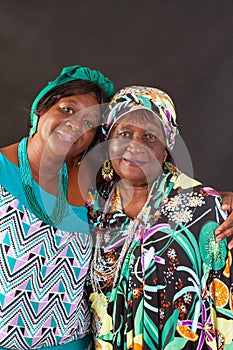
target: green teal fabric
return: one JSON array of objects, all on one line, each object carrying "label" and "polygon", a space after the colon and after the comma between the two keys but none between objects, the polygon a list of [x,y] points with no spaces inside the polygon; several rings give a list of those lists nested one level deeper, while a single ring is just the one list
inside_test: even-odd
[{"label": "green teal fabric", "polygon": [[114,86],[113,82],[106,77],[99,71],[91,69],[87,67],[83,67],[78,65],[63,67],[61,74],[54,80],[47,83],[49,84],[43,89],[40,92],[35,99],[32,105],[31,112],[31,120],[37,107],[39,101],[46,93],[54,88],[54,87],[59,86],[70,81],[77,80],[85,80],[90,82],[95,83],[101,87],[110,99],[114,94]]},{"label": "green teal fabric", "polygon": [[79,339],[73,342],[68,343],[68,344],[51,347],[45,348],[43,349],[47,350],[86,350],[90,349],[90,347],[92,339],[91,335],[87,335],[87,336],[81,339]]},{"label": "green teal fabric", "polygon": [[[15,196],[20,202],[23,205],[30,210],[30,207],[28,203],[22,186],[19,172],[19,168],[13,163],[8,160],[1,152],[0,155],[0,184],[9,192]],[[65,231],[76,232],[76,231],[81,232],[85,234],[89,234],[89,227],[87,219],[87,211],[86,207],[82,206],[76,206],[68,205],[66,215],[58,226],[57,228]],[[33,184],[36,196],[42,208],[50,213],[51,208],[53,208],[56,197],[49,193],[45,191],[34,181]]]},{"label": "green teal fabric", "polygon": [[[92,338],[93,337],[89,334],[83,338],[66,344],[52,347],[41,348],[41,349],[50,350],[87,350],[91,348]],[[8,350],[10,349],[6,348],[0,347],[0,350]]]}]

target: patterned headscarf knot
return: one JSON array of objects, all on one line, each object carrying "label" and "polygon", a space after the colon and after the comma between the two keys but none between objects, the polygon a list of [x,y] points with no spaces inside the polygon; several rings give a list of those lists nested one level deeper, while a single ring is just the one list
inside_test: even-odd
[{"label": "patterned headscarf knot", "polygon": [[109,104],[105,114],[105,123],[102,128],[105,139],[108,139],[113,126],[121,118],[127,113],[141,109],[151,110],[160,121],[162,125],[166,139],[166,143],[168,150],[172,150],[175,143],[175,138],[178,133],[176,118],[176,113],[174,104],[170,96],[163,91],[157,88],[140,86],[129,86],[131,87],[126,87],[118,91],[113,97]]}]

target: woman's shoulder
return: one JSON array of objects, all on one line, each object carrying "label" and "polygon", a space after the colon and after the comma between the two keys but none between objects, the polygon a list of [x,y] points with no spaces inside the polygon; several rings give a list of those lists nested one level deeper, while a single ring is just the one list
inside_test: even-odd
[{"label": "woman's shoulder", "polygon": [[17,143],[1,148],[0,147],[0,152],[3,156],[16,165],[18,165],[18,143]]},{"label": "woman's shoulder", "polygon": [[178,175],[173,177],[170,181],[173,182],[173,190],[175,190],[175,192],[199,192],[206,196],[219,197],[220,197],[220,195],[218,191],[210,186],[202,183],[202,182],[191,177],[182,172],[179,172]]},{"label": "woman's shoulder", "polygon": [[184,173],[179,171],[179,172],[174,175],[171,179],[170,181],[174,183],[173,189],[181,188],[183,190],[187,190],[191,189],[195,187],[202,186],[202,183],[199,181],[189,176]]},{"label": "woman's shoulder", "polygon": [[190,206],[190,208],[195,208],[195,211],[199,212],[201,208],[206,209],[211,208],[213,209],[217,207],[220,211],[221,207],[221,197],[217,190],[208,185],[204,184],[197,180],[190,177],[185,174],[180,172],[178,176],[174,177],[171,181],[173,184],[172,190],[169,195],[166,201],[177,203],[181,203],[184,207],[184,204]]}]

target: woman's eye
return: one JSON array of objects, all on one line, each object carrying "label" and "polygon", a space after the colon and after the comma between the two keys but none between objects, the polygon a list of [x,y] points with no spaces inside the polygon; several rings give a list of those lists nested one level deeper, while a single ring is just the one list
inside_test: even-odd
[{"label": "woman's eye", "polygon": [[119,136],[124,137],[130,137],[130,132],[128,131],[121,131],[120,133],[119,131]]},{"label": "woman's eye", "polygon": [[150,133],[146,135],[145,134],[146,139],[153,142],[157,140],[157,137],[154,135]]},{"label": "woman's eye", "polygon": [[95,123],[91,120],[85,120],[85,124],[90,128],[94,128],[95,127]]},{"label": "woman's eye", "polygon": [[67,113],[71,115],[75,113],[74,109],[71,107],[67,106],[63,106],[62,109]]}]

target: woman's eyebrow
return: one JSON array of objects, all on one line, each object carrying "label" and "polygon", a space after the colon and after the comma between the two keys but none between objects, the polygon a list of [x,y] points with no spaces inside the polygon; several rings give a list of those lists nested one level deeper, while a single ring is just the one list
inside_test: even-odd
[{"label": "woman's eyebrow", "polygon": [[[146,126],[143,124],[138,127],[146,131],[151,132],[160,132],[162,131],[162,127],[160,125],[154,124],[150,124],[147,126]],[[121,128],[129,128],[135,124],[131,123],[118,123],[117,126]]]},{"label": "woman's eyebrow", "polygon": [[66,99],[66,101],[62,101],[62,97],[60,100],[61,103],[69,103],[78,104],[78,101],[75,100],[71,98],[70,99]]},{"label": "woman's eyebrow", "polygon": [[161,133],[162,131],[163,130],[159,127],[147,127],[149,128],[145,129],[146,130],[149,132],[154,133]]}]

